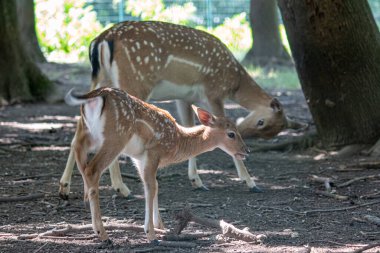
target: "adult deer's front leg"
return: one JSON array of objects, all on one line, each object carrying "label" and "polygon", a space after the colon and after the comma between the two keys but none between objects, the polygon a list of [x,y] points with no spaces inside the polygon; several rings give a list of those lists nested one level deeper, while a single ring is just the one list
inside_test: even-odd
[{"label": "adult deer's front leg", "polygon": [[59,195],[62,199],[67,200],[70,192],[71,179],[72,177],[73,170],[75,163],[75,158],[74,154],[73,147],[71,146],[69,155],[64,172],[63,173],[60,180]]},{"label": "adult deer's front leg", "polygon": [[249,174],[246,167],[243,162],[242,160],[239,160],[235,158],[233,158],[234,163],[237,170],[238,175],[241,180],[245,181],[247,185],[250,189],[250,191],[257,193],[261,193],[262,191],[255,183],[254,181]]},{"label": "adult deer's front leg", "polygon": [[[191,107],[190,103],[187,102],[182,100],[176,100],[177,110],[179,114],[182,126],[183,125],[189,127],[194,126],[194,118],[193,111]],[[207,190],[208,190],[208,188],[204,186],[204,185],[197,172],[197,167],[196,158],[194,157],[189,159],[188,168],[188,176],[190,181],[192,185],[196,188]]]},{"label": "adult deer's front leg", "polygon": [[116,158],[112,163],[109,168],[110,172],[111,183],[114,190],[120,193],[125,197],[127,197],[129,196],[131,192],[127,185],[123,183],[118,158]]}]

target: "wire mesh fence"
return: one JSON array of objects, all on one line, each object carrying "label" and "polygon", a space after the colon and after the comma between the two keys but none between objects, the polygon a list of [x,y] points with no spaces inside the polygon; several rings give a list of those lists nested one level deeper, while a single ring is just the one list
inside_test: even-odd
[{"label": "wire mesh fence", "polygon": [[[197,25],[201,25],[209,28],[214,27],[224,22],[225,18],[231,17],[237,14],[244,12],[248,13],[250,1],[248,0],[206,0],[163,0],[164,5],[167,7],[174,4],[181,5],[190,2],[196,7],[195,17],[193,18],[193,22]],[[98,20],[104,25],[120,22],[126,20],[138,20],[139,18],[131,15],[125,11],[128,4],[128,0],[122,0],[118,1],[112,0],[87,0],[87,5],[92,5],[94,10],[97,14]]]}]

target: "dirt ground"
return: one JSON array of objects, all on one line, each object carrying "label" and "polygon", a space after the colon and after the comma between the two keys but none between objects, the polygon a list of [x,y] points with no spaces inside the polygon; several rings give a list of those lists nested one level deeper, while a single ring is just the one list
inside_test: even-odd
[{"label": "dirt ground", "polygon": [[[226,221],[241,229],[247,229],[255,235],[266,234],[261,243],[251,243],[220,235],[221,230],[190,223],[181,234],[202,234],[206,236],[184,243],[180,246],[155,246],[147,242],[144,233],[120,229],[108,231],[113,246],[105,246],[88,230],[53,236],[40,236],[45,232],[71,224],[83,225],[91,223],[90,210],[84,206],[82,180],[75,168],[69,202],[61,200],[58,195],[59,180],[67,159],[71,139],[74,133],[78,108],[68,106],[61,102],[51,104],[43,103],[8,106],[0,109],[0,252],[299,252],[353,252],[366,246],[380,243],[379,225],[368,219],[372,216],[380,217],[379,165],[371,166],[359,166],[357,162],[378,161],[362,156],[340,159],[334,158],[315,146],[302,150],[290,146],[284,150],[254,151],[245,162],[257,184],[263,189],[264,193],[253,193],[239,180],[231,158],[219,150],[198,156],[199,173],[204,183],[209,187],[209,191],[193,190],[187,176],[187,164],[183,163],[161,170],[158,177],[160,210],[167,230],[176,226],[175,215],[189,205],[193,214],[199,217]],[[105,224],[129,224],[144,225],[144,204],[142,184],[136,177],[136,171],[128,159],[122,157],[121,162],[124,181],[133,192],[134,198],[122,198],[111,188],[108,171],[102,176],[100,193],[102,213]],[[61,95],[73,86],[89,89],[89,70],[85,67],[49,64],[42,67],[55,82]],[[301,91],[276,91],[269,92],[280,99],[289,115],[304,122],[311,122],[311,118]],[[305,132],[285,131],[271,140],[246,140],[253,149],[267,144],[280,144],[316,130],[312,126]],[[317,192],[326,190],[326,183],[313,181],[313,176],[331,178],[332,192],[346,197],[340,200]],[[245,115],[245,111],[239,107],[228,104],[227,114],[234,118]],[[173,103],[164,102],[157,105],[175,113]],[[359,177],[365,178],[345,185],[340,184]],[[380,252],[380,246],[369,249],[365,252]],[[30,196],[30,200],[22,200],[21,196]],[[59,100],[59,96],[52,96],[51,101]]]}]

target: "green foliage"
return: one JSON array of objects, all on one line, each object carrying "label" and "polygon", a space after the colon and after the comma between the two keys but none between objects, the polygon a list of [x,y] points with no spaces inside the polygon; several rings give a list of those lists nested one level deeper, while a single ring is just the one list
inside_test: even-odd
[{"label": "green foliage", "polygon": [[92,39],[101,32],[102,28],[101,24],[96,20],[96,13],[92,11],[92,6],[85,7],[85,0],[65,0],[61,1],[35,0],[35,8],[37,32],[41,48],[49,61],[73,62],[82,61],[88,58],[88,47]]},{"label": "green foliage", "polygon": [[247,13],[243,12],[225,20],[222,24],[212,29],[207,29],[204,27],[199,26],[197,29],[204,30],[212,34],[220,39],[237,57],[237,58],[241,58],[250,48],[252,44],[251,30],[249,24],[246,19],[246,14]]},{"label": "green foliage", "polygon": [[294,68],[286,67],[266,70],[262,68],[256,67],[248,67],[248,72],[253,78],[261,87],[268,88],[294,89],[300,89],[300,84],[297,73]]},{"label": "green foliage", "polygon": [[126,12],[134,16],[141,18],[141,20],[148,20],[165,21],[178,24],[186,25],[190,25],[196,11],[196,8],[192,2],[188,2],[183,5],[173,4],[169,6],[165,7],[163,0],[128,0],[126,3]]}]

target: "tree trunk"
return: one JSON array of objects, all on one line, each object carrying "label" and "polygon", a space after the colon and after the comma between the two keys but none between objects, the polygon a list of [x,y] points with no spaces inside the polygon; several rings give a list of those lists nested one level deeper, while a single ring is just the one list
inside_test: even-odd
[{"label": "tree trunk", "polygon": [[291,58],[285,49],[282,43],[279,31],[279,27],[277,9],[276,0],[250,0],[250,22],[253,41],[253,46],[248,52],[243,60],[243,64],[248,65],[254,65],[263,66],[276,64],[285,65],[291,64]]},{"label": "tree trunk", "polygon": [[17,12],[18,16],[19,28],[22,43],[25,49],[28,53],[32,60],[36,62],[47,62],[41,50],[37,39],[35,25],[34,3],[33,0],[17,0]]},{"label": "tree trunk", "polygon": [[366,0],[310,0],[306,1],[290,0],[279,0],[279,4],[301,85],[320,136],[326,146],[339,146],[353,144],[372,144],[380,137],[380,35],[369,6]]},{"label": "tree trunk", "polygon": [[0,85],[0,97],[1,101],[17,102],[34,100],[34,98],[41,99],[50,90],[51,84],[49,80],[43,75],[39,69],[30,58],[22,46],[19,35],[15,1],[8,1],[0,1]]}]

